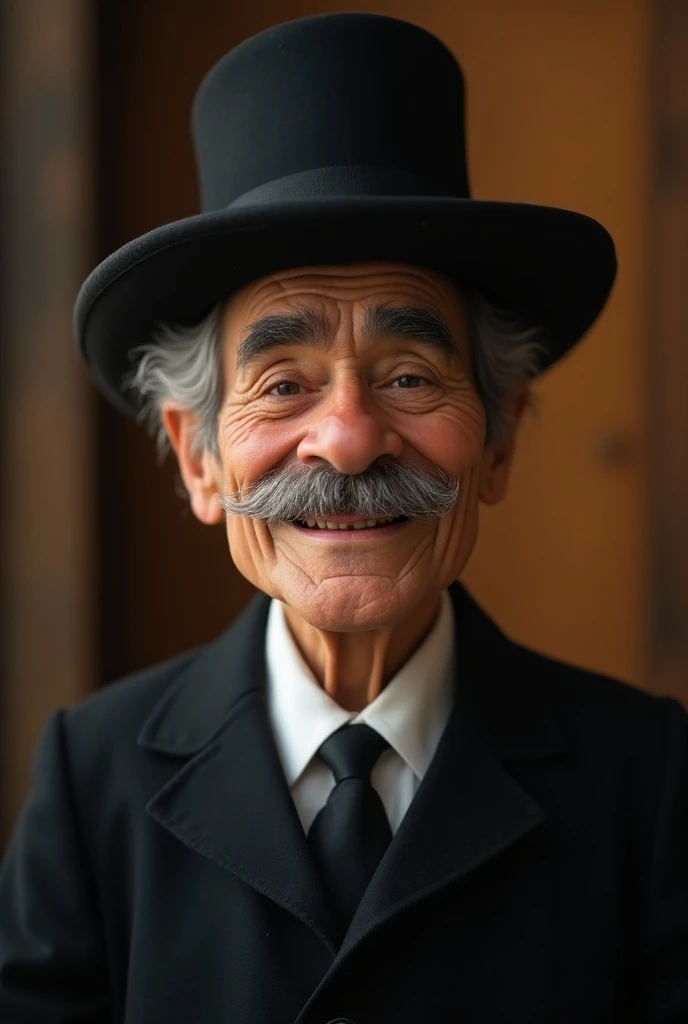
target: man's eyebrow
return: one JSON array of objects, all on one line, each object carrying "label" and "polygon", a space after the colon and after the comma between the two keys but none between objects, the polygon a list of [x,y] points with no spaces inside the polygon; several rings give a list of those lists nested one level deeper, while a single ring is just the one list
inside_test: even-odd
[{"label": "man's eyebrow", "polygon": [[287,313],[278,313],[267,315],[249,325],[245,330],[237,349],[236,364],[239,370],[268,350],[281,346],[296,344],[315,346],[325,345],[332,336],[331,324],[323,313],[311,309],[306,308]]},{"label": "man's eyebrow", "polygon": [[[282,346],[297,344],[312,346],[326,346],[332,339],[332,326],[324,313],[308,308],[291,312],[266,315],[246,328],[237,349],[236,365],[239,370],[269,350]],[[420,306],[397,307],[384,303],[375,303],[367,308],[364,317],[364,334],[367,340],[373,341],[391,338],[422,341],[445,353],[453,355],[457,353],[457,346],[446,321],[435,310]]]},{"label": "man's eyebrow", "polygon": [[376,303],[366,310],[364,321],[364,333],[368,340],[380,340],[388,337],[422,341],[448,354],[457,354],[457,346],[450,329],[443,317],[432,309],[420,306],[410,306],[398,307],[383,303]]}]

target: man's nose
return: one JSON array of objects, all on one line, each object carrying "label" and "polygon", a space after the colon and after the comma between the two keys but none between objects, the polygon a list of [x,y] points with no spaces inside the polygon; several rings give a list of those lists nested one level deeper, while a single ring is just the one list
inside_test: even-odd
[{"label": "man's nose", "polygon": [[382,410],[376,408],[373,398],[367,394],[360,383],[350,381],[335,388],[326,403],[316,413],[309,430],[298,446],[297,457],[306,463],[315,458],[324,459],[338,472],[353,475],[364,472],[377,459],[383,456],[398,458],[402,451],[402,439],[386,422]]}]

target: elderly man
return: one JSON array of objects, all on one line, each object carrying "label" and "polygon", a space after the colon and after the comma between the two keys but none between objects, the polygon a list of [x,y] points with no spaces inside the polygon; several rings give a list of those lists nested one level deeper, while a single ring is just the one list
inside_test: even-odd
[{"label": "elderly man", "polygon": [[39,746],[34,781],[0,876],[0,1019],[3,1024],[112,1021],[139,1024],[462,1022],[688,1022],[688,735],[681,707],[543,657],[508,640],[457,583],[475,543],[479,505],[503,498],[530,381],[580,339],[605,303],[616,270],[612,243],[603,227],[573,212],[470,199],[463,150],[462,74],[443,44],[417,27],[373,15],[333,15],[284,24],[237,47],[211,71],[196,97],[195,126],[205,212],[134,241],[95,269],[79,296],[75,319],[81,349],[100,387],[121,409],[148,419],[162,446],[173,447],[194,513],[205,524],[225,523],[233,563],[263,593],[218,641],[119,682],[49,719]]}]

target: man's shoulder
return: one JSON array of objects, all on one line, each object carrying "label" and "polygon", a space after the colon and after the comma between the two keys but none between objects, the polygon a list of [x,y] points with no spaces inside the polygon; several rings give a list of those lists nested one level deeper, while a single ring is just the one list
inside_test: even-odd
[{"label": "man's shoulder", "polygon": [[658,698],[646,690],[614,676],[545,654],[533,648],[522,645],[514,641],[508,641],[518,669],[518,673],[523,683],[537,695],[557,703],[569,706],[596,704],[639,709],[653,703]]},{"label": "man's shoulder", "polygon": [[484,720],[505,736],[518,730],[533,733],[538,721],[553,738],[556,733],[578,746],[593,742],[597,736],[606,748],[623,737],[633,743],[665,729],[668,720],[686,718],[685,713],[676,700],[652,691],[652,680],[643,681],[642,686],[623,681],[608,674],[561,659],[520,643],[506,632],[479,604],[465,588],[458,586],[450,591],[458,611],[457,647],[462,643],[461,622],[465,623],[463,641],[469,648],[468,663],[472,668],[477,682],[475,697]]},{"label": "man's shoulder", "polygon": [[115,741],[129,737],[135,740],[148,717],[159,703],[183,675],[210,645],[202,644],[185,650],[169,658],[137,671],[133,672],[107,683],[67,710],[65,719],[68,732],[78,736],[87,736],[97,743],[109,738]]},{"label": "man's shoulder", "polygon": [[149,748],[180,754],[195,752],[220,726],[233,705],[255,685],[257,661],[263,653],[265,622],[270,599],[258,594],[218,636],[139,671],[134,672],[108,683],[63,713],[66,742],[78,764],[107,764],[110,753],[117,762],[138,753],[145,759]]},{"label": "man's shoulder", "polygon": [[644,745],[665,732],[669,723],[686,718],[685,711],[676,699],[621,680],[612,676],[557,659],[510,641],[520,691],[523,700],[548,712],[556,718],[565,734],[576,743],[587,743],[596,740],[608,750],[610,745],[624,743]]}]

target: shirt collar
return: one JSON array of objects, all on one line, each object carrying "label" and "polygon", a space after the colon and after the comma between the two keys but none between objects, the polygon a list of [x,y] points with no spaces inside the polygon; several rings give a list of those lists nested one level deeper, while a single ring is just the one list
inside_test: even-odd
[{"label": "shirt collar", "polygon": [[269,610],[266,635],[267,707],[278,751],[288,785],[294,785],[320,746],[330,734],[348,722],[364,722],[379,732],[410,767],[418,778],[422,779],[433,756],[451,709],[453,690],[454,629],[451,601],[445,590],[441,598],[440,611],[431,631],[418,649],[396,674],[373,702],[358,714],[342,709],[318,684],[300,652],[289,630],[281,601],[273,600]]}]

